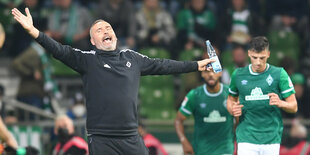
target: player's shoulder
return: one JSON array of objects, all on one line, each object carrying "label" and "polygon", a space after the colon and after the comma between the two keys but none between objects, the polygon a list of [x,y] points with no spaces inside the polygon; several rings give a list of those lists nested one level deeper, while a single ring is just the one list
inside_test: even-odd
[{"label": "player's shoulder", "polygon": [[268,71],[274,73],[272,74],[276,73],[280,73],[284,71],[285,72],[286,72],[283,67],[279,67],[272,65],[268,64],[269,69],[268,70]]},{"label": "player's shoulder", "polygon": [[188,94],[188,95],[193,96],[198,94],[203,91],[204,91],[204,88],[202,88],[206,85],[204,84],[205,85],[201,85],[197,87],[190,90]]},{"label": "player's shoulder", "polygon": [[124,49],[120,50],[120,52],[121,54],[130,55],[138,56],[143,57],[147,57],[147,56],[133,50],[129,49]]}]

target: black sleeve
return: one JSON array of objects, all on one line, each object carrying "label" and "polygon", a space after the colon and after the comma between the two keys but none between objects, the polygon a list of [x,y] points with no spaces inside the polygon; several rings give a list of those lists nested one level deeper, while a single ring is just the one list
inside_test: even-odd
[{"label": "black sleeve", "polygon": [[81,50],[75,49],[70,46],[66,45],[63,45],[54,40],[48,36],[41,32],[40,31],[38,38],[36,38],[36,41],[49,52],[57,59],[61,61],[68,66],[78,72],[82,74],[83,73],[86,71],[86,66],[87,66],[85,57],[82,52]]},{"label": "black sleeve", "polygon": [[65,154],[66,155],[85,155],[86,154],[86,150],[78,148],[79,147],[73,146],[67,150]]},{"label": "black sleeve", "polygon": [[137,60],[140,67],[141,73],[141,75],[164,75],[171,74],[186,73],[191,72],[198,71],[198,63],[195,61],[177,61],[168,59],[148,58],[147,56],[134,52]]}]

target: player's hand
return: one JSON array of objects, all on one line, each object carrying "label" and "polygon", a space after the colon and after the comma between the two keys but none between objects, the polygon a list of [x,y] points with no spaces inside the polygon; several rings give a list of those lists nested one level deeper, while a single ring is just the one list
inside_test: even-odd
[{"label": "player's hand", "polygon": [[281,102],[282,102],[277,94],[273,93],[269,93],[268,95],[269,97],[269,101],[270,99],[269,103],[270,105],[274,105],[280,108],[281,108]]},{"label": "player's hand", "polygon": [[217,60],[211,59],[205,59],[197,62],[198,64],[198,71],[203,71],[208,70],[208,71],[212,69],[212,67],[210,68],[211,67],[207,67],[207,63],[208,64],[212,62],[215,62]]},{"label": "player's hand", "polygon": [[188,140],[187,139],[183,139],[185,140],[181,142],[182,144],[184,155],[194,155],[194,152],[192,146]]},{"label": "player's hand", "polygon": [[242,107],[245,105],[240,105],[240,104],[239,100],[238,102],[234,102],[232,106],[232,113],[234,117],[238,117],[242,115]]}]

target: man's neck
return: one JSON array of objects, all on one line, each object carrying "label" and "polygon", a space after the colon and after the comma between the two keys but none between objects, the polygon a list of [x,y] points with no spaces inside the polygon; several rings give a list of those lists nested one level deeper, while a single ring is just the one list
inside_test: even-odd
[{"label": "man's neck", "polygon": [[220,82],[219,82],[213,87],[211,87],[207,85],[206,84],[207,90],[210,94],[211,93],[216,93],[220,91]]}]

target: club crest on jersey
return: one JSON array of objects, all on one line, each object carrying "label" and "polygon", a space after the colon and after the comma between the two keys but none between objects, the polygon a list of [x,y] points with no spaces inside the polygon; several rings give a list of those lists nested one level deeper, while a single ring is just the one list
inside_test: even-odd
[{"label": "club crest on jersey", "polygon": [[273,84],[273,79],[270,74],[269,75],[266,80],[269,86],[271,86],[272,82]]},{"label": "club crest on jersey", "polygon": [[219,111],[218,110],[214,110],[211,112],[210,113],[208,117],[204,117],[203,120],[204,122],[209,123],[213,123],[224,122],[226,121],[226,117],[221,116]]},{"label": "club crest on jersey", "polygon": [[201,103],[200,106],[201,108],[205,108],[206,107],[206,103]]},{"label": "club crest on jersey", "polygon": [[269,96],[268,95],[264,95],[261,89],[262,88],[257,87],[256,88],[251,90],[251,95],[249,95],[245,96],[245,100],[247,101],[260,100],[265,100],[269,99]]},{"label": "club crest on jersey", "polygon": [[127,61],[126,65],[129,69],[131,67],[131,63],[128,61]]},{"label": "club crest on jersey", "polygon": [[243,85],[247,85],[248,81],[246,80],[242,80],[241,83]]}]

